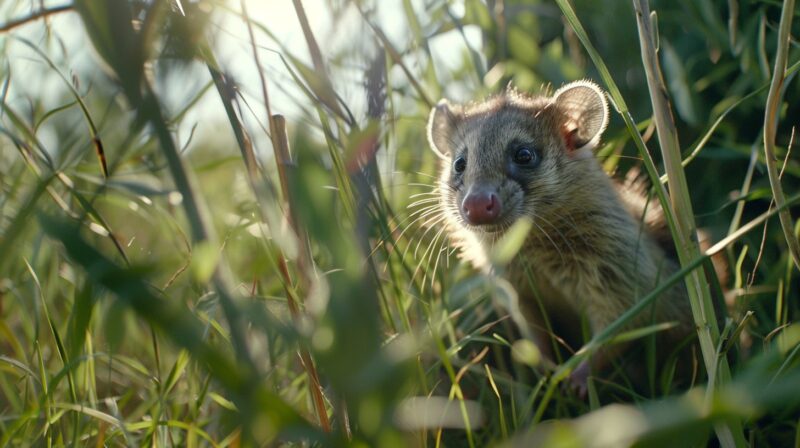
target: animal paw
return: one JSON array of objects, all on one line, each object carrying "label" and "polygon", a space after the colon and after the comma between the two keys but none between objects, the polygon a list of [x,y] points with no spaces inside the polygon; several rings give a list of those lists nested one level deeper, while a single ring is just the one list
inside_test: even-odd
[{"label": "animal paw", "polygon": [[591,372],[590,366],[588,361],[583,361],[578,366],[569,376],[567,380],[570,389],[572,389],[580,399],[585,399],[588,393],[588,379]]}]

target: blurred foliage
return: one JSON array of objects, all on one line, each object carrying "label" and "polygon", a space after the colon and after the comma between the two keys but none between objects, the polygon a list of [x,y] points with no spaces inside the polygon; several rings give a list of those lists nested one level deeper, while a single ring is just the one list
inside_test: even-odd
[{"label": "blurred foliage", "polygon": [[[797,282],[780,227],[773,220],[728,245],[729,338],[719,350],[731,359],[735,380],[706,394],[704,377],[691,390],[651,391],[643,397],[623,376],[595,380],[588,402],[561,388],[549,393],[536,348],[524,343],[506,309],[515,297],[512,286],[474,272],[450,251],[442,227],[428,221],[438,159],[427,147],[425,123],[431,105],[442,96],[458,101],[480,99],[512,84],[532,93],[579,78],[601,79],[578,39],[553,1],[340,0],[248,2],[249,14],[235,1],[76,0],[73,4],[15,0],[0,4],[0,385],[0,445],[227,446],[284,444],[352,446],[532,446],[715,446],[713,425],[727,421],[744,421],[746,438],[756,447],[800,444],[800,374]],[[778,1],[661,0],[650,2],[658,25],[661,63],[685,155],[699,150],[686,169],[698,222],[716,242],[769,209],[771,197],[761,144],[764,104],[774,58],[781,5]],[[657,140],[649,128],[651,111],[631,2],[571,2],[630,108],[658,162]],[[789,152],[800,101],[794,68],[785,84],[777,140],[785,191],[792,197],[800,185],[800,164]],[[621,175],[641,164],[629,134],[616,114],[598,154],[609,172]],[[278,160],[279,122],[267,114],[287,115],[291,160]],[[302,3],[310,26],[286,39],[280,20],[303,23]],[[791,40],[790,66],[800,59],[796,40]]]}]

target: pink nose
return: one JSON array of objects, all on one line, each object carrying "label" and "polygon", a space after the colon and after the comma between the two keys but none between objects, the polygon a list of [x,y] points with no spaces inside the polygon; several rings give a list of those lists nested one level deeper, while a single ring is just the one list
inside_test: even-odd
[{"label": "pink nose", "polygon": [[500,199],[497,194],[491,191],[474,191],[467,194],[462,203],[462,207],[463,215],[470,224],[474,225],[491,224],[496,222],[502,211],[502,205]]}]

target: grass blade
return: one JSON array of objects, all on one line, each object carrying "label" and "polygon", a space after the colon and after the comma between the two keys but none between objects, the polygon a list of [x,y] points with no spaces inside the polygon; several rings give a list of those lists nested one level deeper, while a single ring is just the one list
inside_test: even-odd
[{"label": "grass blade", "polygon": [[[776,204],[780,207],[786,201],[778,172],[775,151],[775,143],[777,128],[777,116],[782,87],[787,74],[787,62],[791,36],[791,25],[795,10],[795,0],[784,0],[781,14],[775,63],[765,108],[763,133],[765,158],[770,185]],[[794,225],[789,210],[784,210],[778,215],[794,266],[800,269],[800,243],[794,231]]]}]

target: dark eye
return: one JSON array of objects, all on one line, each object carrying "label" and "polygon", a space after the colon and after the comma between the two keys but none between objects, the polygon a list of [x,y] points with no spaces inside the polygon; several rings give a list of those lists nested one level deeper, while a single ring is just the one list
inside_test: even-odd
[{"label": "dark eye", "polygon": [[459,157],[454,160],[453,164],[453,168],[456,173],[461,173],[465,170],[466,166],[466,159],[462,156]]},{"label": "dark eye", "polygon": [[538,160],[538,155],[536,151],[526,146],[522,146],[517,149],[513,156],[513,160],[515,164],[530,166],[535,165]]}]

